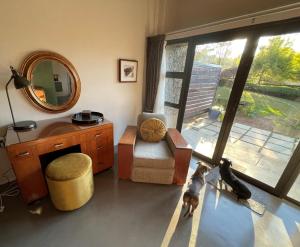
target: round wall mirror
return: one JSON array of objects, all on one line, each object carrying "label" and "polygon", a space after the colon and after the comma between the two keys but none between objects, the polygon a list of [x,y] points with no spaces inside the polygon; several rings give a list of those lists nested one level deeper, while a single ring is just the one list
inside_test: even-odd
[{"label": "round wall mirror", "polygon": [[44,111],[54,113],[66,111],[76,104],[80,95],[80,79],[73,65],[64,57],[54,52],[48,52],[40,51],[31,54],[24,60],[20,70],[23,75],[31,82],[30,86],[24,89],[25,94],[33,104]]}]

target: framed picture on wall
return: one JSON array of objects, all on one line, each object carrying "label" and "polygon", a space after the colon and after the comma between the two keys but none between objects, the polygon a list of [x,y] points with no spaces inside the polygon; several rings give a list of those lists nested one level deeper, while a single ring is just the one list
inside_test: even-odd
[{"label": "framed picture on wall", "polygon": [[137,60],[119,59],[119,81],[122,82],[137,82],[137,76],[138,62]]}]

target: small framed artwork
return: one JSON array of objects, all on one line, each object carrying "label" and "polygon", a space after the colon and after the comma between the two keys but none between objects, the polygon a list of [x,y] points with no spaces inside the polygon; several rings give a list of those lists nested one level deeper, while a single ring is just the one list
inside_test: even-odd
[{"label": "small framed artwork", "polygon": [[135,60],[119,59],[119,81],[122,82],[137,82],[137,76],[138,62],[139,61]]}]

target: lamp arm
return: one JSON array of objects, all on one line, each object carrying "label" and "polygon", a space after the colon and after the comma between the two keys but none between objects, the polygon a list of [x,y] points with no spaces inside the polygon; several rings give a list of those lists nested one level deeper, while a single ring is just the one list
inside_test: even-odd
[{"label": "lamp arm", "polygon": [[14,127],[15,125],[15,120],[11,105],[10,98],[8,92],[8,87],[10,83],[14,77],[12,75],[11,77],[7,83],[6,86],[6,93],[8,100],[9,105],[11,114],[12,116],[13,122]]}]

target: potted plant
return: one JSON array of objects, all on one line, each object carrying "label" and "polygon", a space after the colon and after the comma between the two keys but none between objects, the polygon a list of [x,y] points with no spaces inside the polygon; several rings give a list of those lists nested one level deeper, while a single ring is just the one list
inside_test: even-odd
[{"label": "potted plant", "polygon": [[224,113],[223,106],[220,106],[216,105],[209,109],[208,114],[210,120],[217,120],[221,114],[223,111]]}]

